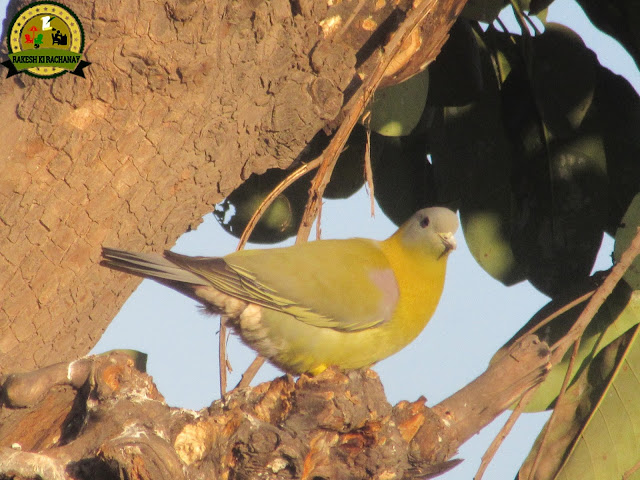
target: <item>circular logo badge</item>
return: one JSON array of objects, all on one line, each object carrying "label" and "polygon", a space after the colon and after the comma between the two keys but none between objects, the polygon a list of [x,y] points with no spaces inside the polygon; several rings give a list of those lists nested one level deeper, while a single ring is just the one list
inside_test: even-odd
[{"label": "circular logo badge", "polygon": [[69,7],[55,2],[43,1],[30,4],[21,10],[13,19],[10,25],[7,41],[11,66],[8,76],[24,71],[33,76],[41,78],[52,78],[68,72],[84,77],[82,70],[89,63],[82,61],[82,54],[84,46],[84,34],[82,26],[77,16]]}]

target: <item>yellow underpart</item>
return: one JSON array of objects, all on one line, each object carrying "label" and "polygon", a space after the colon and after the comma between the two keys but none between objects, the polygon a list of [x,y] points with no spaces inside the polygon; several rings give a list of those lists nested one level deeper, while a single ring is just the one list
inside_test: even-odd
[{"label": "yellow underpart", "polygon": [[417,248],[409,248],[401,244],[401,235],[395,235],[381,243],[381,248],[388,259],[394,272],[399,286],[400,294],[399,302],[391,322],[394,335],[399,341],[406,341],[401,348],[411,342],[424,328],[432,316],[438,304],[443,289],[446,269],[446,256],[440,257],[431,254]]},{"label": "yellow underpart", "polygon": [[318,374],[332,364],[344,369],[367,367],[389,356],[403,348],[418,336],[433,315],[443,288],[447,257],[440,258],[401,246],[399,236],[394,236],[378,244],[394,270],[400,293],[397,306],[390,320],[378,326],[358,331],[342,331],[310,325],[281,312],[264,308],[262,314],[263,335],[267,338],[278,339],[280,345],[273,349],[266,347],[261,353],[288,372]]}]

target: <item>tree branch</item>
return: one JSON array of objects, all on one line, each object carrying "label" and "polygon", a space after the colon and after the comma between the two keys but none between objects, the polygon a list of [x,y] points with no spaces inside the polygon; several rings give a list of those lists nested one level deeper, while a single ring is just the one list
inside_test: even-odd
[{"label": "tree branch", "polygon": [[[460,445],[513,403],[515,399],[543,379],[548,369],[549,349],[532,335],[516,344],[473,382],[432,409],[426,407],[424,398],[392,406],[386,401],[383,388],[376,374],[370,370],[342,373],[332,368],[315,377],[301,376],[296,382],[288,375],[252,388],[230,391],[224,401],[218,401],[198,412],[168,407],[148,376],[138,370],[130,356],[117,352],[54,365],[32,372],[5,377],[1,386],[5,407],[0,412],[0,447],[7,447],[1,453],[30,463],[32,456],[16,456],[10,446],[19,442],[21,451],[51,459],[51,465],[63,464],[67,472],[83,471],[83,479],[104,471],[127,478],[172,479],[216,478],[220,476],[284,478],[298,477],[365,478],[388,475],[406,479],[436,475],[453,467],[460,461],[451,459]],[[26,435],[36,425],[47,425],[48,434],[38,437]],[[28,380],[35,380],[37,394],[25,395],[23,385]],[[62,372],[83,372],[68,380]],[[9,473],[5,467],[0,469],[0,475]]]}]

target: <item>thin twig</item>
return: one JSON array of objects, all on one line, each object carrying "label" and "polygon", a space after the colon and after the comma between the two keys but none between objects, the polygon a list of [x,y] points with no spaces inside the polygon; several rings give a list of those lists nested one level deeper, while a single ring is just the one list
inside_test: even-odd
[{"label": "thin twig", "polygon": [[404,41],[434,6],[435,0],[421,1],[410,10],[406,18],[400,25],[385,48],[384,53],[376,67],[369,77],[362,84],[354,95],[355,101],[337,130],[332,140],[321,156],[322,162],[314,179],[310,191],[310,197],[307,203],[297,238],[302,239],[308,238],[313,222],[317,215],[322,196],[329,181],[336,162],[354,126],[364,111],[378,85],[382,79],[386,70],[393,58],[400,50]]},{"label": "thin twig", "polygon": [[321,156],[309,162],[304,164],[295,170],[278,184],[264,199],[253,214],[243,232],[238,245],[237,250],[243,249],[247,242],[257,223],[268,208],[272,203],[283,191],[297,180],[309,172],[317,168],[321,163]]},{"label": "thin twig", "polygon": [[514,0],[510,0],[510,4],[514,12],[514,16],[521,29],[522,36],[530,36],[531,34],[525,20],[525,16],[518,2]]},{"label": "thin twig", "polygon": [[639,461],[632,467],[623,474],[622,479],[622,480],[626,480],[630,479],[633,474],[640,469],[640,461]]},{"label": "thin twig", "polygon": [[506,33],[510,33],[507,27],[502,20],[498,17],[495,21],[502,29],[503,32]]},{"label": "thin twig", "polygon": [[520,337],[535,333],[550,322],[573,308],[578,305],[584,302],[593,296],[596,291],[595,289],[586,293],[566,304],[562,307],[558,309],[538,323],[530,328],[529,330],[523,333]]},{"label": "thin twig", "polygon": [[219,377],[220,397],[224,402],[224,397],[226,393],[227,379],[227,366],[226,343],[227,332],[226,325],[226,317],[222,314],[220,317],[219,344]]},{"label": "thin twig", "polygon": [[250,366],[246,369],[241,378],[235,389],[241,388],[248,387],[255,376],[259,370],[265,362],[265,358],[259,355],[253,360]]},{"label": "thin twig", "polygon": [[[541,460],[543,448],[552,429],[553,424],[557,418],[557,408],[555,408],[547,422],[542,433],[542,437],[531,468],[529,474],[529,478],[530,480],[535,478],[535,473]],[[580,342],[580,337],[574,343],[572,354],[569,363],[560,391],[556,400],[556,407],[559,405],[564,396],[570,380],[576,358],[578,354]]]},{"label": "thin twig", "polygon": [[341,27],[334,37],[334,41],[338,40],[347,30],[351,25],[357,16],[360,11],[361,11],[365,4],[366,0],[359,0],[357,6],[353,10],[351,14]]},{"label": "thin twig", "polygon": [[529,25],[534,31],[536,35],[540,35],[541,33],[540,31],[531,18],[530,15],[526,15],[524,18]]},{"label": "thin twig", "polygon": [[534,387],[526,392],[520,399],[517,406],[512,412],[507,421],[503,426],[483,455],[481,464],[473,480],[481,480],[488,466],[494,457],[497,451],[505,439],[509,434],[518,419],[530,401],[537,388]]},{"label": "thin twig", "polygon": [[[321,239],[322,235],[321,227],[322,225],[321,220],[322,222],[322,202],[318,203],[318,208],[316,218],[316,239]],[[302,242],[306,241],[306,239],[297,238],[296,243]]]},{"label": "thin twig", "polygon": [[371,130],[367,124],[366,132],[365,155],[364,160],[365,170],[364,172],[369,194],[370,200],[370,212],[372,217],[375,217],[375,205],[374,188],[373,175],[371,161]]}]

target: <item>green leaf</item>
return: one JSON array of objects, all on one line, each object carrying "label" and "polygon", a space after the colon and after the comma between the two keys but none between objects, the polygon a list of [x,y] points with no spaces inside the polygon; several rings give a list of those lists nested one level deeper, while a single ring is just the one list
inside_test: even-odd
[{"label": "green leaf", "polygon": [[483,198],[479,198],[472,203],[463,203],[460,211],[461,223],[466,242],[474,258],[481,267],[494,278],[509,286],[524,280],[524,272],[514,256],[511,246],[510,239],[511,205],[511,193],[507,185],[503,184],[497,185],[493,192],[487,192]]},{"label": "green leaf", "polygon": [[459,18],[449,32],[449,38],[433,63],[429,65],[429,85],[428,104],[441,106],[464,105],[477,99],[483,88],[479,48],[475,34],[468,20]]},{"label": "green leaf", "polygon": [[[532,478],[538,480],[594,480],[624,478],[625,474],[636,465],[640,457],[640,361],[640,342],[638,338],[638,327],[628,331],[613,342],[597,356],[588,369],[584,370],[577,381],[569,388],[563,401],[557,406],[558,415],[546,440],[542,445],[540,435],[519,473],[519,478]],[[539,447],[544,450],[540,453],[540,461],[533,478],[529,474]]]},{"label": "green leaf", "polygon": [[640,122],[640,97],[628,80],[601,66],[598,70],[598,80],[593,103],[597,113],[598,129],[602,134],[606,156],[606,166],[609,183],[609,218],[607,224],[607,232],[614,235],[626,210],[634,197],[640,190]]},{"label": "green leaf", "polygon": [[432,167],[427,158],[426,146],[424,135],[413,135],[402,137],[383,137],[384,143],[381,155],[372,158],[372,169],[374,185],[374,195],[382,211],[395,225],[400,225],[418,210],[430,205],[434,205]]},{"label": "green leaf", "polygon": [[515,208],[511,244],[518,263],[522,265],[527,277],[536,288],[552,297],[560,294],[569,283],[588,279],[599,249],[609,210],[608,197],[607,161],[597,109],[590,109],[580,122],[579,128],[575,131],[560,109],[555,119],[557,136],[552,135],[546,124],[540,122],[537,112],[538,104],[528,89],[529,82],[524,67],[520,65],[512,69],[502,88],[505,121],[514,149],[512,183]]},{"label": "green leaf", "polygon": [[593,100],[596,83],[598,63],[595,53],[588,49],[579,35],[564,25],[547,23],[543,34],[535,36],[532,40],[533,48],[531,85],[542,120],[555,137],[566,137],[579,128]]},{"label": "green leaf", "polygon": [[513,199],[510,182],[511,170],[511,151],[502,122],[500,93],[495,69],[486,46],[481,45],[480,56],[483,89],[475,101],[466,105],[444,107],[440,124],[434,124],[428,132],[433,162],[437,196],[437,200],[442,203],[460,205],[460,217],[465,239],[474,258],[486,272],[506,285],[512,285],[524,279],[522,270],[516,261],[511,248],[511,238]]},{"label": "green leaf", "polygon": [[[216,205],[214,212],[214,216],[225,230],[236,237],[240,238],[251,217],[266,197],[290,172],[277,169],[271,169],[260,175],[252,175],[223,201]],[[249,239],[251,243],[278,243],[296,234],[302,219],[310,185],[311,174],[308,174],[298,180],[278,196],[268,208],[257,224]]]},{"label": "green leaf", "polygon": [[502,9],[507,4],[507,0],[468,0],[463,9],[461,16],[468,19],[487,23],[491,23],[495,20]]},{"label": "green leaf", "polygon": [[[640,227],[640,192],[633,199],[626,212],[616,233],[615,239],[614,258],[617,263],[619,261],[623,253],[627,250],[637,233],[638,227]],[[640,289],[640,256],[636,258],[623,277],[630,286],[635,289]]]},{"label": "green leaf", "polygon": [[530,14],[537,16],[540,20],[545,21],[547,11],[548,7],[554,0],[531,0],[528,9]]},{"label": "green leaf", "polygon": [[637,28],[640,23],[640,3],[636,0],[620,0],[612,1],[590,0],[577,0],[577,3],[583,8],[593,25],[612,37],[618,41],[629,53],[634,58],[636,65],[640,65],[640,29]]},{"label": "green leaf", "polygon": [[421,117],[426,104],[429,82],[429,71],[426,69],[401,83],[377,90],[370,107],[371,116],[370,121],[370,128],[381,135],[394,137],[408,135],[417,125]]},{"label": "green leaf", "polygon": [[476,37],[482,47],[490,51],[496,77],[500,86],[506,80],[514,64],[520,64],[522,60],[522,55],[521,36],[497,30],[492,24],[487,29],[487,30],[481,33],[476,32]]}]

